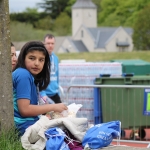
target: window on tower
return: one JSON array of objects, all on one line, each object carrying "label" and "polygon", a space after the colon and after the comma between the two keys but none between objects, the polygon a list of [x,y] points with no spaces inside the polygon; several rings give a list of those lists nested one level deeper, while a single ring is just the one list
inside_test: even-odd
[{"label": "window on tower", "polygon": [[85,37],[84,36],[84,32],[85,31],[81,30],[81,38]]}]

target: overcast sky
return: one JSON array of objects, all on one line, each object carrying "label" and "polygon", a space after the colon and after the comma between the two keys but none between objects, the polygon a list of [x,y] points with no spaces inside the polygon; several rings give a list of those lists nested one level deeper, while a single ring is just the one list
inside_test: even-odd
[{"label": "overcast sky", "polygon": [[20,12],[24,11],[27,7],[32,8],[38,7],[36,5],[36,3],[42,2],[42,0],[9,0],[9,9],[10,13],[13,12]]}]

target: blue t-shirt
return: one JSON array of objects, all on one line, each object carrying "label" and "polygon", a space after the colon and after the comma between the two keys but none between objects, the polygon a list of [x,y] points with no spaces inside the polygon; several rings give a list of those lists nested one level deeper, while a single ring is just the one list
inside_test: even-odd
[{"label": "blue t-shirt", "polygon": [[54,94],[59,94],[59,60],[57,56],[53,53],[50,55],[51,68],[50,75],[50,82],[47,88],[44,90],[40,92],[41,96],[46,96],[46,95],[51,97],[52,96],[56,95]]},{"label": "blue t-shirt", "polygon": [[38,116],[28,117],[22,117],[20,113],[19,112],[17,102],[20,99],[28,99],[32,105],[38,105],[38,97],[36,85],[34,83],[34,79],[31,73],[27,70],[23,68],[18,68],[12,73],[13,83],[13,94],[14,112],[14,121],[17,128],[21,134],[22,135],[25,131],[25,129],[34,124],[39,118]]}]

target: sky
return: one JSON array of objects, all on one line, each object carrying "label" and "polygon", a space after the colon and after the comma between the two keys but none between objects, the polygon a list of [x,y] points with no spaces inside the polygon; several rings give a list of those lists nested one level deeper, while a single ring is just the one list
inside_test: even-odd
[{"label": "sky", "polygon": [[9,0],[9,9],[10,13],[15,12],[20,12],[24,11],[27,7],[32,8],[38,7],[35,5],[40,2],[42,2],[42,0]]}]

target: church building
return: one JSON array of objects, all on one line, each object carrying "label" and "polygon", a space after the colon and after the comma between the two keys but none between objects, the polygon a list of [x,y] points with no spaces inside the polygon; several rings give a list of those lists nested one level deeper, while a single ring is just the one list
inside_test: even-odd
[{"label": "church building", "polygon": [[97,27],[97,8],[95,4],[90,0],[77,0],[73,6],[72,7],[72,37],[66,37],[63,41],[61,45],[59,47],[57,51],[59,53],[80,52],[111,52],[128,51],[132,51],[133,49],[132,35],[133,31],[132,28],[116,27]]}]

